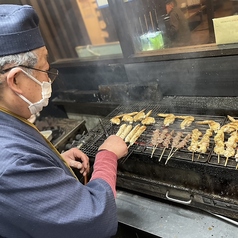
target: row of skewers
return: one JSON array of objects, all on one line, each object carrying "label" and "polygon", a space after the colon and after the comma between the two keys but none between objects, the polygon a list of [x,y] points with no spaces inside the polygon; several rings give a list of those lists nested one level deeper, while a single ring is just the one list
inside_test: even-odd
[{"label": "row of skewers", "polygon": [[[235,157],[236,162],[237,164],[236,169],[238,169],[238,150],[237,146],[238,140],[238,122],[236,122],[229,116],[228,118],[233,121],[221,127],[220,128],[220,124],[214,121],[209,120],[198,122],[200,124],[208,124],[209,127],[204,134],[197,129],[192,130],[192,133],[187,135],[186,140],[184,137],[186,144],[191,136],[190,144],[187,148],[192,154],[192,161],[194,161],[194,154],[199,152],[198,159],[201,153],[206,153],[209,147],[210,143],[211,136],[215,133],[214,140],[215,144],[214,151],[218,156],[218,165],[220,162],[220,155],[224,156],[226,158],[224,166],[227,166],[228,160],[231,157]],[[167,129],[164,129],[160,135],[160,136],[157,140],[158,134],[158,130],[154,131],[151,142],[153,147],[151,158],[157,146],[155,141],[157,141],[157,144],[161,144],[165,147],[161,154],[160,159],[163,155],[165,149],[168,148],[168,142],[171,138],[174,132],[175,131],[169,132],[166,137]],[[176,139],[180,139],[182,132],[177,132],[177,135],[173,139],[171,152],[173,149],[174,145],[176,145],[177,141]],[[166,161],[167,162],[178,149],[183,148],[178,145],[174,153],[170,152]],[[226,142],[224,133],[230,133]]]},{"label": "row of skewers", "polygon": [[146,113],[145,114],[145,109],[142,110],[138,112],[134,112],[122,114],[120,114],[110,119],[110,122],[113,124],[120,125],[121,122],[126,122],[124,123],[132,124],[138,122],[139,122],[143,125],[150,125],[155,123],[155,118],[150,116],[152,112],[152,110],[151,110]]},{"label": "row of skewers", "polygon": [[[179,131],[175,132],[174,130],[170,131],[166,128],[162,130],[157,129],[154,131],[152,136],[151,143],[153,147],[152,149],[151,158],[152,158],[154,153],[158,146],[162,146],[163,148],[163,150],[159,158],[159,160],[160,162],[164,154],[165,150],[171,147],[170,151],[167,157],[165,164],[167,164],[167,163],[172,156],[173,156],[176,151],[180,149],[185,147],[189,140],[191,135],[189,134],[187,134],[183,139],[183,132]],[[176,135],[173,137],[174,133]]]},{"label": "row of skewers", "polygon": [[[134,112],[128,113],[118,115],[110,119],[110,122],[113,124],[120,125],[121,122],[125,122],[131,124],[135,122],[139,122],[144,125],[151,125],[155,123],[155,118],[150,116],[152,112],[152,110],[151,110],[145,114],[145,109],[142,110],[138,112]],[[181,119],[183,120],[180,125],[181,129],[185,129],[185,128],[190,126],[195,119],[193,116],[186,116],[180,115],[182,116],[171,114],[160,113],[156,115],[164,118],[164,126],[168,126],[174,123],[175,119]]]},{"label": "row of skewers", "polygon": [[[144,108],[142,111],[136,112],[127,113],[118,115],[110,119],[110,122],[113,124],[120,125],[121,122],[123,122],[131,124],[135,122],[139,122],[144,125],[151,125],[155,123],[156,122],[155,118],[150,116],[152,112],[152,110],[151,110],[146,113]],[[183,120],[180,124],[180,129],[184,129],[190,126],[195,120],[196,119],[192,116],[188,115],[175,115],[171,113],[165,114],[167,113],[160,113],[156,116],[164,118],[163,124],[166,127],[172,124],[177,120]],[[197,122],[195,123],[202,124],[209,124],[209,126],[214,128],[214,130],[218,130],[216,129],[219,128],[220,124],[211,120],[205,120],[207,121]]]},{"label": "row of skewers", "polygon": [[[201,153],[206,153],[209,147],[211,138],[214,134],[214,140],[215,144],[214,151],[218,157],[218,165],[220,162],[220,156],[226,156],[225,165],[227,167],[228,159],[234,156],[237,164],[236,168],[238,169],[238,151],[237,147],[238,139],[238,120],[236,120],[232,117],[228,115],[228,117],[231,122],[221,127],[219,123],[212,120],[196,121],[195,124],[208,125],[209,129],[208,128],[203,136],[202,132],[197,129],[192,130],[192,133],[184,137],[184,141],[179,144],[176,144],[176,140],[180,139],[183,133],[179,131],[173,139],[174,130],[169,133],[166,128],[160,132],[158,129],[154,131],[151,142],[153,146],[151,157],[153,157],[154,152],[158,146],[164,146],[160,159],[162,158],[165,150],[169,148],[169,141],[171,150],[166,161],[166,164],[176,151],[184,147],[190,139],[190,145],[186,148],[192,152],[192,162],[194,159],[194,154],[199,152],[198,159]],[[151,125],[155,123],[155,118],[151,117],[152,110],[146,113],[144,109],[139,112],[135,112],[122,114],[116,116],[111,119],[111,123],[119,125],[123,120],[125,123],[121,125],[117,133],[117,135],[121,136],[129,146],[133,145],[145,130],[147,125]],[[159,113],[158,116],[164,118],[164,126],[167,127],[175,122],[175,120],[182,120],[179,128],[184,129],[190,126],[194,122],[195,118],[189,115],[179,115]],[[225,142],[225,133],[228,138]],[[134,127],[134,123],[138,123]]]},{"label": "row of skewers", "polygon": [[125,142],[129,144],[128,147],[128,148],[134,144],[145,130],[146,130],[146,127],[147,126],[138,124],[133,127],[132,125],[122,124],[119,129],[116,135],[121,137]]},{"label": "row of skewers", "polygon": [[134,144],[145,130],[147,129],[146,125],[149,125],[155,123],[155,119],[153,117],[149,117],[152,112],[152,110],[148,111],[150,112],[145,113],[145,109],[144,109],[139,112],[135,112],[123,114],[121,114],[111,119],[110,121],[115,124],[119,125],[121,121],[122,121],[126,122],[122,124],[119,128],[116,134],[116,135],[121,137],[128,145],[128,148]]},{"label": "row of skewers", "polygon": [[[152,148],[151,159],[154,153],[158,146],[163,147],[162,152],[158,161],[161,161],[162,158],[166,149],[171,149],[167,157],[165,164],[167,164],[169,160],[175,153],[178,150],[185,148],[192,153],[192,161],[194,161],[194,154],[199,153],[197,160],[199,159],[201,153],[206,153],[209,147],[210,143],[210,139],[213,133],[212,129],[207,129],[204,134],[197,129],[193,129],[192,133],[188,133],[184,137],[183,132],[179,131],[175,132],[174,130],[170,131],[166,128],[161,131],[157,128],[153,133],[151,141]],[[238,163],[238,148],[235,155],[235,149],[233,149],[237,146],[237,142],[234,141],[237,140],[238,132],[233,132],[226,142],[224,143],[226,146],[222,155],[226,157],[225,166],[227,166],[228,158],[234,155],[237,163]],[[217,146],[218,148],[218,144],[216,144],[214,150],[215,154],[219,152],[215,150]],[[218,160],[218,165],[220,162]],[[219,153],[221,154],[221,150]],[[236,165],[236,169],[238,168]]]}]

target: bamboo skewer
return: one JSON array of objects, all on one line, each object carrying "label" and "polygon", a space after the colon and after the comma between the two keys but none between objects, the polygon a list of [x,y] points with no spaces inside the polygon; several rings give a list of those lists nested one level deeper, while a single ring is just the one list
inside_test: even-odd
[{"label": "bamboo skewer", "polygon": [[168,155],[168,159],[169,158],[174,148],[175,147],[172,147]]},{"label": "bamboo skewer", "polygon": [[159,159],[160,162],[162,158],[167,147],[168,149],[169,145],[170,144],[171,144],[172,135],[174,134],[174,130],[172,130],[166,137],[164,141],[163,142],[164,149],[163,150]]},{"label": "bamboo skewer", "polygon": [[162,158],[166,148],[165,146],[162,152],[158,161],[160,162]]},{"label": "bamboo skewer", "polygon": [[194,161],[194,152],[192,152],[192,161]]},{"label": "bamboo skewer", "polygon": [[[176,136],[173,138],[172,147],[169,153],[166,161],[165,163],[166,165],[169,160],[178,149],[177,147],[179,144],[180,139],[181,141],[181,137],[183,133],[179,132],[177,132]],[[177,148],[174,152],[173,151],[174,148]]]},{"label": "bamboo skewer", "polygon": [[199,160],[201,154],[199,152],[199,156],[198,154],[197,160]]},{"label": "bamboo skewer", "polygon": [[151,155],[151,159],[152,158],[155,151],[158,146],[159,142],[158,144],[158,139],[160,135],[160,131],[157,129],[156,129],[153,134],[152,141],[153,147]]},{"label": "bamboo skewer", "polygon": [[158,144],[154,146],[153,147],[151,155],[151,159],[152,158],[154,153],[157,148]]},{"label": "bamboo skewer", "polygon": [[165,164],[167,164],[167,163],[169,160],[175,153],[179,148],[176,148],[173,153],[169,156],[168,157]]},{"label": "bamboo skewer", "polygon": [[227,166],[228,161],[229,157],[226,157],[226,160],[224,166]]}]

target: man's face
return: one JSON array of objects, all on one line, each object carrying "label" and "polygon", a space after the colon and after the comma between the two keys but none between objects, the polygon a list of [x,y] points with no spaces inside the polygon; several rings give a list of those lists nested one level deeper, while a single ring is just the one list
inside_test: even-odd
[{"label": "man's face", "polygon": [[[42,89],[41,86],[25,75],[23,74],[24,78],[25,76],[25,81],[24,81],[26,84],[24,88],[24,89],[28,89],[27,92],[27,97],[30,101],[34,103],[40,100],[41,100],[42,96],[41,93]],[[49,65],[47,59],[47,52],[46,47],[41,47],[41,48],[34,50],[38,57],[38,61],[36,65],[33,67],[45,71],[49,69]],[[45,80],[45,82],[49,82],[49,79],[47,74],[46,73],[35,70],[32,70],[32,71],[31,75],[40,82],[43,83]]]},{"label": "man's face", "polygon": [[166,10],[167,14],[169,14],[173,8],[173,3],[172,2],[167,4],[166,5]]}]

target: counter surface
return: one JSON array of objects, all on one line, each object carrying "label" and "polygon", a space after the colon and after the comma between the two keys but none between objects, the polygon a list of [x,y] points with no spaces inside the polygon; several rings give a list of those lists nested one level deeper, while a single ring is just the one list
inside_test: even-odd
[{"label": "counter surface", "polygon": [[117,197],[116,201],[118,209],[118,218],[119,222],[157,236],[164,238],[202,238],[200,237],[232,238],[237,236],[238,221],[233,223],[225,220],[205,212],[196,210],[188,209],[184,206],[180,206],[176,204],[166,203],[126,192],[118,190],[117,193]]}]

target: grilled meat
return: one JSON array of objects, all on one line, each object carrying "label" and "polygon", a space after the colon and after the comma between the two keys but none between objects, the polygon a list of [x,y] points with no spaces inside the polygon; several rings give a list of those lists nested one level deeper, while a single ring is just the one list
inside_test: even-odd
[{"label": "grilled meat", "polygon": [[115,134],[118,136],[120,136],[125,129],[126,129],[127,125],[128,124],[122,124],[119,129],[117,133]]},{"label": "grilled meat", "polygon": [[119,125],[121,121],[119,117],[114,117],[110,119],[110,122],[113,124]]},{"label": "grilled meat", "polygon": [[[172,151],[173,147],[171,150],[169,154],[165,163],[166,164],[167,164],[170,158],[174,155],[176,151],[184,147],[185,147],[188,142],[189,138],[190,140],[191,135],[189,134],[187,134],[182,141],[178,143],[175,147],[177,149],[175,149],[173,153]],[[177,136],[179,137],[177,137],[178,139],[181,134],[177,133],[176,137]]]},{"label": "grilled meat", "polygon": [[125,140],[126,144],[127,142],[131,142],[130,141],[134,135],[140,127],[140,126],[138,123],[130,132],[126,137]]},{"label": "grilled meat", "polygon": [[155,118],[151,117],[147,117],[140,122],[144,125],[150,125],[155,123]]},{"label": "grilled meat", "polygon": [[184,138],[176,147],[176,149],[180,149],[184,147],[185,147],[189,140],[191,136],[190,132],[189,134],[187,134]]},{"label": "grilled meat", "polygon": [[136,114],[133,118],[134,122],[136,122],[140,121],[145,118],[145,112],[144,114],[145,109],[142,110]]},{"label": "grilled meat", "polygon": [[146,126],[142,125],[144,126],[140,126],[140,127],[136,132],[131,139],[129,143],[130,143],[129,146],[132,146],[141,135],[146,129]]},{"label": "grilled meat", "polygon": [[158,145],[158,141],[160,134],[160,133],[159,129],[155,129],[157,130],[153,131],[153,135],[151,140],[151,144],[153,145],[152,153],[151,154],[151,158],[152,158],[155,151]]},{"label": "grilled meat", "polygon": [[199,141],[198,146],[197,152],[202,153],[206,153],[206,152],[209,147],[210,141],[210,137],[212,136],[213,132],[213,130],[209,129],[207,129],[205,134],[203,136],[201,140]]},{"label": "grilled meat", "polygon": [[122,120],[120,119],[124,117],[124,119],[125,119],[128,118],[128,120],[125,120],[121,119],[124,121],[125,121],[129,122],[128,121],[130,116],[133,116],[139,112],[130,112],[132,113],[121,114],[114,117],[110,119],[110,122],[114,124],[119,125],[121,121]]},{"label": "grilled meat", "polygon": [[127,125],[125,129],[123,131],[119,136],[124,140],[131,130],[132,129],[132,125]]},{"label": "grilled meat", "polygon": [[152,112],[152,110],[149,111],[149,112],[145,114],[145,118],[150,116]]},{"label": "grilled meat", "polygon": [[182,123],[180,125],[181,129],[185,129],[185,128],[190,126],[195,119],[193,116],[176,116],[176,118],[181,119],[183,119]]},{"label": "grilled meat", "polygon": [[228,115],[227,114],[228,119],[232,122],[238,121],[236,120],[232,117]]},{"label": "grilled meat", "polygon": [[202,134],[202,132],[197,129],[194,129],[192,132],[192,137],[190,147],[189,145],[188,150],[192,152],[196,152],[198,148],[198,140],[199,138]]},{"label": "grilled meat", "polygon": [[151,138],[151,143],[153,146],[157,146],[158,142],[157,143],[160,133],[159,129],[155,129],[157,130],[153,131],[152,140]]},{"label": "grilled meat", "polygon": [[204,124],[202,125],[207,124],[208,124],[211,130],[212,129],[216,134],[217,132],[220,128],[220,123],[216,122],[212,120],[203,120],[205,121],[200,121],[196,123],[199,124]]},{"label": "grilled meat", "polygon": [[122,121],[128,122],[128,123],[132,124],[133,122],[133,117],[130,115],[126,114],[122,117]]},{"label": "grilled meat", "polygon": [[177,117],[173,114],[168,114],[158,113],[160,114],[156,114],[160,117],[164,117],[165,118],[164,121],[164,126],[170,126],[168,125],[173,124],[176,118]]}]

